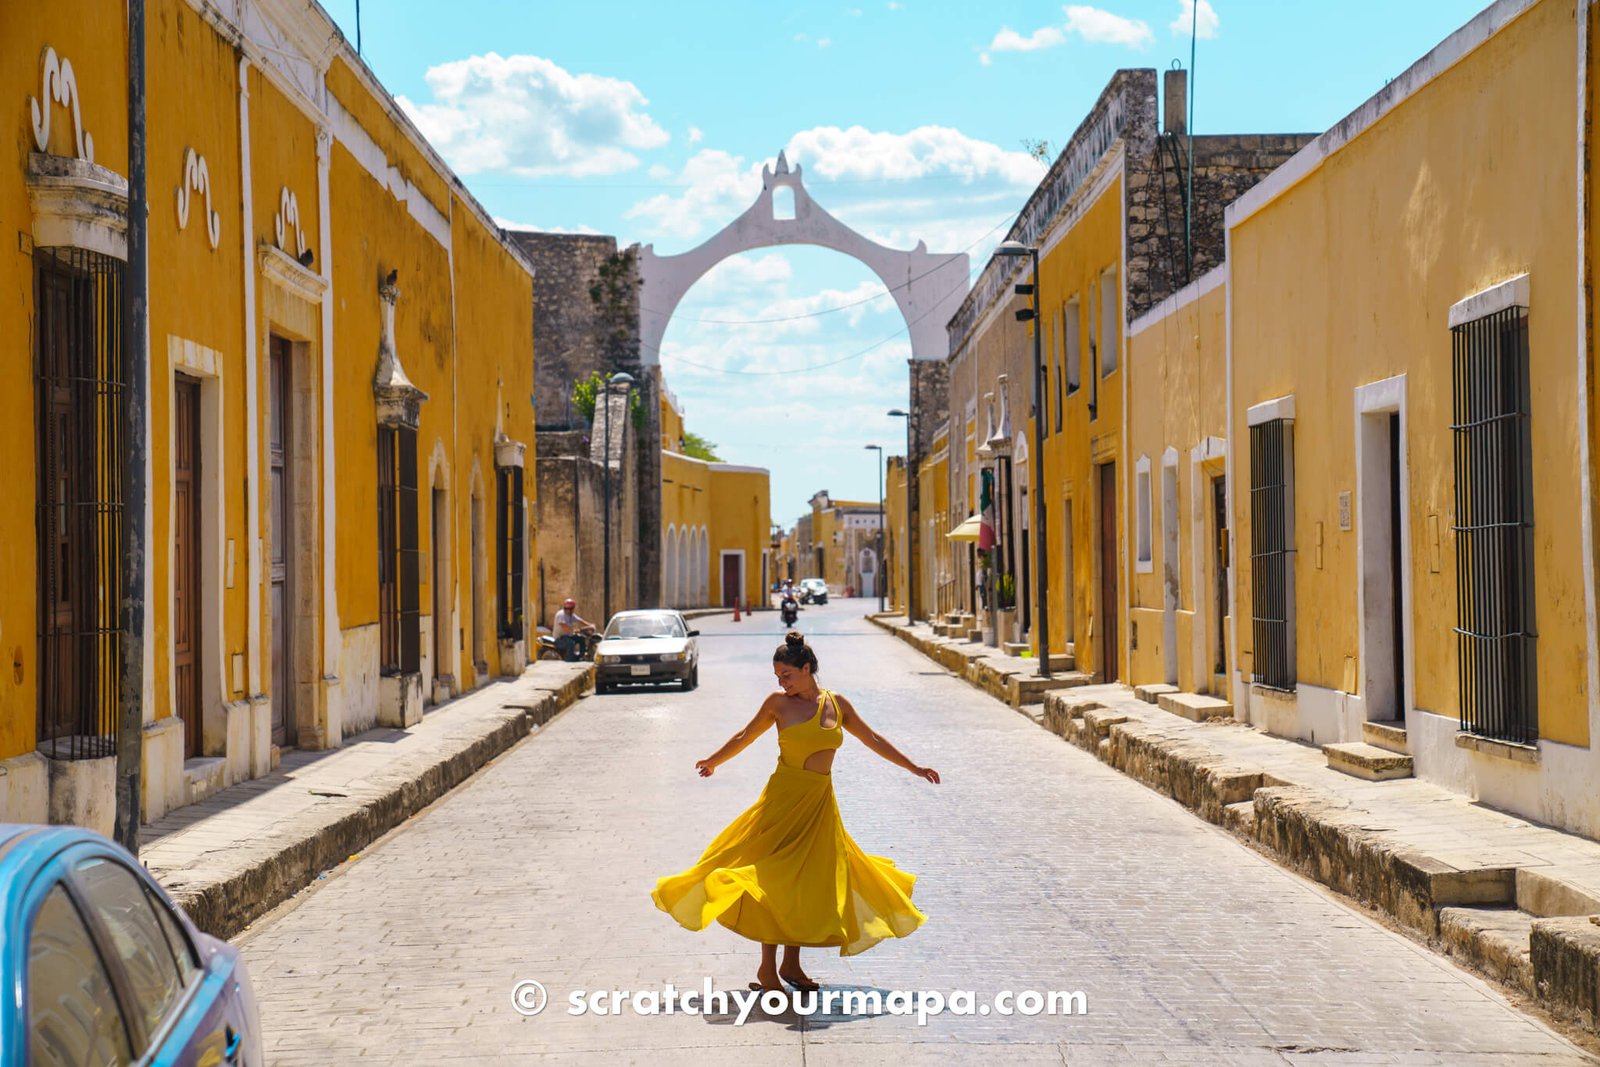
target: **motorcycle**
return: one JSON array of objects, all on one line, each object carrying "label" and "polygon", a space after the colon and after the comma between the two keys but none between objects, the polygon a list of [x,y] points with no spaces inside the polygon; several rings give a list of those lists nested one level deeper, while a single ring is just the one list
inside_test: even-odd
[{"label": "motorcycle", "polygon": [[800,608],[798,603],[793,596],[785,596],[780,605],[780,611],[785,626],[793,626],[797,619]]},{"label": "motorcycle", "polygon": [[598,641],[598,636],[590,631],[569,635],[565,638],[557,638],[548,633],[539,633],[538,638],[538,660],[563,660],[568,662],[591,661],[594,656],[594,648]]}]

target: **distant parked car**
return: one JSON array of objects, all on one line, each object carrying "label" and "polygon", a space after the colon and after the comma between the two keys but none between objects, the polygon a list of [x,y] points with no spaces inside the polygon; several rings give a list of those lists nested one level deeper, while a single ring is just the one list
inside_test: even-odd
[{"label": "distant parked car", "polygon": [[238,949],[199,931],[132,856],[106,837],[82,827],[0,824],[0,978],[0,1066],[133,1063],[162,1065],[263,1064],[257,1001]]},{"label": "distant parked car", "polygon": [[698,686],[698,630],[689,629],[681,613],[671,610],[631,610],[614,614],[595,652],[597,693],[604,693],[621,684],[679,681],[688,691]]},{"label": "distant parked car", "polygon": [[822,578],[803,578],[798,586],[802,603],[827,604],[828,588],[826,583]]}]

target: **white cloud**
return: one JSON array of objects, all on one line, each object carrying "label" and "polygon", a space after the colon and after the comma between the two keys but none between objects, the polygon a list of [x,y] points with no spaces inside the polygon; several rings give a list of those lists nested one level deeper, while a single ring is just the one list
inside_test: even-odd
[{"label": "white cloud", "polygon": [[696,126],[691,125],[688,129],[687,134],[687,144],[694,145],[700,143],[703,139],[704,134],[702,130]]},{"label": "white cloud", "polygon": [[827,37],[820,37],[816,43],[818,48],[826,48],[830,46],[832,42],[831,38]]},{"label": "white cloud", "polygon": [[1002,27],[989,46],[989,52],[1028,52],[1057,46],[1065,42],[1066,38],[1064,31],[1060,28],[1048,25],[1037,30],[1025,37],[1008,27]]},{"label": "white cloud", "polygon": [[434,101],[417,104],[401,96],[398,102],[435,147],[463,174],[497,171],[531,177],[562,175],[579,177],[612,174],[631,169],[639,163],[633,152],[661,147],[671,138],[645,111],[649,101],[633,82],[597,75],[572,73],[545,58],[529,55],[501,56],[493,52],[431,67],[425,77]]},{"label": "white cloud", "polygon": [[1064,10],[1067,17],[1066,30],[1080,35],[1084,40],[1097,43],[1119,44],[1137,48],[1141,48],[1153,44],[1153,34],[1148,24],[1141,20],[1128,18],[1087,5],[1067,5]]},{"label": "white cloud", "polygon": [[759,166],[754,171],[745,166],[744,158],[718,149],[701,149],[684,164],[677,183],[687,186],[680,195],[661,193],[634,204],[624,214],[623,218],[642,221],[645,232],[651,236],[692,238],[714,224],[719,227],[729,221],[752,202],[761,189]]},{"label": "white cloud", "polygon": [[1185,37],[1190,35],[1192,26],[1198,23],[1197,37],[1201,39],[1213,39],[1218,36],[1220,21],[1209,0],[1177,0],[1180,11],[1178,16],[1169,24],[1169,28],[1175,36]]},{"label": "white cloud", "polygon": [[521,230],[548,233],[557,233],[599,235],[603,232],[586,224],[580,224],[572,227],[552,226],[521,222],[499,216],[493,216],[493,221],[504,230]]},{"label": "white cloud", "polygon": [[[1074,34],[1087,42],[1119,45],[1139,49],[1147,47],[1154,42],[1154,35],[1149,25],[1141,19],[1132,19],[1089,5],[1068,5],[1063,8],[1065,23],[1041,27],[1026,35],[1003,26],[980,56],[980,63],[989,66],[993,52],[1033,52],[1061,46]],[[1209,11],[1209,4],[1201,0],[1202,5]],[[1205,26],[1205,17],[1202,13],[1202,30]]]},{"label": "white cloud", "polygon": [[[1024,152],[1007,150],[949,128],[929,126],[899,134],[856,128],[818,127],[795,134],[784,147],[790,162],[803,165],[809,188],[837,218],[875,240],[893,247],[912,248],[920,238],[931,248],[953,250],[966,247],[1029,195],[1039,179],[1039,164]],[[704,148],[689,160],[674,183],[685,187],[681,193],[660,193],[634,204],[623,216],[638,223],[645,237],[687,239],[705,236],[731,221],[754,201],[761,188],[760,173],[765,160],[747,164],[744,157]],[[882,184],[916,190],[886,194]],[[934,195],[917,181],[940,182]]]},{"label": "white cloud", "polygon": [[[911,248],[921,238],[934,251],[956,251],[968,246],[1024,201],[1040,179],[1040,165],[1024,151],[1008,150],[948,127],[924,126],[902,133],[824,126],[795,133],[784,147],[789,163],[802,166],[808,189],[834,216],[872,239],[896,248]],[[760,169],[771,160],[747,161],[744,157],[713,149],[702,149],[689,160],[675,181],[685,187],[681,192],[656,194],[633,205],[624,215],[639,224],[646,238],[671,238],[683,241],[708,236],[749,207],[761,190]]]}]

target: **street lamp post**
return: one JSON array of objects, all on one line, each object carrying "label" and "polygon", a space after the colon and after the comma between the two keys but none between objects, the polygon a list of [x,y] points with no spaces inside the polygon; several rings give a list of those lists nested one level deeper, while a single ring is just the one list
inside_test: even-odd
[{"label": "street lamp post", "polygon": [[1018,321],[1033,321],[1034,429],[1034,453],[1030,458],[1034,476],[1036,562],[1035,575],[1038,640],[1039,676],[1051,677],[1047,592],[1047,547],[1043,438],[1043,405],[1046,389],[1042,359],[1042,323],[1039,316],[1039,281],[1038,248],[1008,239],[996,247],[994,255],[1010,257],[1027,255],[1031,258],[1032,273],[1030,282],[1015,285],[1015,294],[1031,296],[1032,307],[1016,311]]},{"label": "street lamp post", "polygon": [[907,525],[907,535],[901,549],[906,569],[906,608],[908,625],[916,621],[916,554],[914,550],[916,530],[916,516],[915,501],[918,488],[915,463],[912,454],[912,421],[910,412],[896,408],[887,412],[888,416],[906,419],[906,464],[907,468],[906,483],[907,487],[905,512]]},{"label": "street lamp post", "polygon": [[863,447],[867,450],[876,450],[878,458],[878,480],[879,498],[878,517],[879,521],[877,535],[875,569],[880,602],[879,611],[881,615],[886,609],[885,570],[883,564],[884,527],[884,488],[883,465],[884,454],[882,446],[870,444]]},{"label": "street lamp post", "polygon": [[608,624],[611,614],[611,493],[610,489],[611,479],[611,397],[614,386],[621,386],[625,409],[635,380],[625,372],[617,372],[604,385],[605,425],[603,479],[603,619]]}]

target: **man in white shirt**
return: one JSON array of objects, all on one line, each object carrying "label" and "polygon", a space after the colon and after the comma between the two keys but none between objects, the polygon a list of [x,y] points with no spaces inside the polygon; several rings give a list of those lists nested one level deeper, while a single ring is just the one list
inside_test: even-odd
[{"label": "man in white shirt", "polygon": [[562,610],[555,615],[553,621],[553,632],[557,646],[563,656],[570,659],[574,657],[574,650],[581,654],[583,641],[582,634],[594,632],[594,625],[580,616],[575,611],[576,603],[574,599],[568,598],[564,601]]}]

